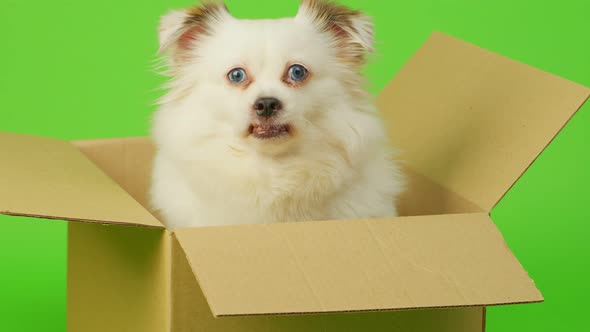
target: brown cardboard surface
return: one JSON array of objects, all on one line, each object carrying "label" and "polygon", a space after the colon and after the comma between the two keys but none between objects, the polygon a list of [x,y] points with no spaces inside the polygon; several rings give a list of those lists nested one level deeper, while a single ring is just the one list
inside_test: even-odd
[{"label": "brown cardboard surface", "polygon": [[0,165],[0,213],[7,214],[106,223],[116,223],[155,227],[163,227],[161,223],[91,162],[69,142],[46,138],[0,132],[0,150],[2,161]]},{"label": "brown cardboard surface", "polygon": [[161,229],[129,227],[86,223],[68,223],[67,323],[67,332],[104,332],[108,331],[149,332],[160,332],[169,331],[170,321],[170,235]]},{"label": "brown cardboard surface", "polygon": [[217,332],[338,332],[346,331],[355,332],[388,332],[392,331],[415,332],[435,331],[440,332],[483,332],[484,318],[484,309],[479,307],[469,308],[439,309],[385,312],[341,313],[296,315],[244,316],[214,317],[200,288],[195,279],[185,255],[177,242],[173,240],[172,247],[172,259],[173,263],[172,278],[172,332],[192,332],[196,331]]},{"label": "brown cardboard surface", "polygon": [[141,204],[145,208],[150,210],[149,200],[148,196],[154,152],[154,147],[149,137],[140,137],[136,138],[123,138],[73,141],[72,143],[80,149],[84,155],[94,163],[104,172]]},{"label": "brown cardboard surface", "polygon": [[485,212],[479,206],[431,180],[431,179],[419,174],[407,167],[402,170],[406,180],[406,189],[401,194],[396,203],[400,216],[414,216],[427,215],[450,214],[466,213]]},{"label": "brown cardboard surface", "polygon": [[217,316],[295,313],[310,313],[492,305],[543,301],[539,291],[505,244],[501,235],[485,213],[477,213],[371,220],[313,222],[179,229],[176,234],[209,304],[213,313]]},{"label": "brown cardboard surface", "polygon": [[440,33],[434,33],[392,80],[379,96],[378,105],[386,121],[393,143],[401,149],[400,159],[406,161],[411,168],[476,204],[482,209],[489,211],[515,182],[590,95],[590,89]]}]

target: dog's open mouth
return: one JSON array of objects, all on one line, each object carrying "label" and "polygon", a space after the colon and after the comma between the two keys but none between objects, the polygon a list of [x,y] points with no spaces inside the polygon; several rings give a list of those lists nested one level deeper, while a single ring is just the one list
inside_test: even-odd
[{"label": "dog's open mouth", "polygon": [[249,134],[256,138],[262,139],[266,139],[281,138],[289,136],[291,132],[291,128],[289,125],[283,124],[267,125],[263,125],[251,124],[249,128]]}]

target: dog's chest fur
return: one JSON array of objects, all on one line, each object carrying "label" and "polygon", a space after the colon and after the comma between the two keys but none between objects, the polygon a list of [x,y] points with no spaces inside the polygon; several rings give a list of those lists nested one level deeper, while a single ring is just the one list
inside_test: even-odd
[{"label": "dog's chest fur", "polygon": [[374,216],[392,216],[396,214],[392,200],[384,201],[382,197],[393,197],[397,186],[391,173],[387,174],[387,161],[384,155],[377,154],[354,169],[343,160],[326,158],[315,160],[294,159],[281,161],[262,160],[251,157],[242,159],[228,158],[222,163],[206,160],[195,162],[176,162],[161,155],[156,159],[154,171],[153,196],[170,228],[193,226],[268,223],[296,221],[364,218]]}]

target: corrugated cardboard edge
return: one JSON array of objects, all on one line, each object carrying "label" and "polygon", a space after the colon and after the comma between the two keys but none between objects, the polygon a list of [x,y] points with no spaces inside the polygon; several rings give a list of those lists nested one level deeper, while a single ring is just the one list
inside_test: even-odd
[{"label": "corrugated cardboard edge", "polygon": [[98,224],[106,226],[117,226],[130,227],[145,228],[164,229],[164,226],[149,225],[133,223],[129,223],[118,221],[99,220],[89,219],[81,219],[68,217],[52,216],[42,215],[38,215],[23,213],[15,213],[8,211],[0,211],[0,215],[4,215],[18,217],[29,217],[38,219],[55,220],[59,220],[71,222],[76,222]]},{"label": "corrugated cardboard edge", "polygon": [[[286,313],[267,313],[245,314],[214,314],[214,316],[219,318],[228,317],[238,317],[271,316],[291,316],[308,315],[331,314],[336,314],[347,313],[352,314],[356,313],[377,312],[399,312],[421,310],[429,310],[433,309],[437,310],[465,308],[481,308],[501,306],[511,305],[528,304],[541,303],[545,300],[541,300],[537,301],[518,302],[478,305],[450,306],[413,307],[394,309],[379,309],[357,310],[328,311],[324,312],[315,311]],[[484,314],[484,328],[485,326],[485,312]]]}]

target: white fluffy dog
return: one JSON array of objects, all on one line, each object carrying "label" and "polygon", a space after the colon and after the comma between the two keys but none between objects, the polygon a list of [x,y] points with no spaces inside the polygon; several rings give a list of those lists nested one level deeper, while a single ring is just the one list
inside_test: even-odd
[{"label": "white fluffy dog", "polygon": [[209,2],[193,8],[171,12],[162,18],[159,33],[161,51],[165,51],[171,80],[153,122],[153,135],[157,148],[151,192],[154,208],[158,210],[171,230],[177,227],[365,218],[396,216],[395,199],[401,188],[401,178],[388,148],[385,131],[367,92],[363,88],[362,66],[373,47],[372,21],[360,12],[323,0],[303,0],[296,17],[272,20],[243,20],[232,17],[223,3]]}]

